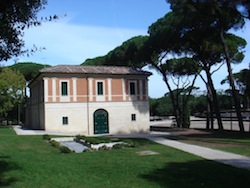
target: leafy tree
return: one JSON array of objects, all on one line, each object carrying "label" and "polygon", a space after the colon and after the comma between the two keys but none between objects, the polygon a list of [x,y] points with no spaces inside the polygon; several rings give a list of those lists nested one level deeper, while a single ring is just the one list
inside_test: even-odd
[{"label": "leafy tree", "polygon": [[192,96],[190,100],[190,110],[192,115],[194,115],[203,116],[207,109],[207,98],[206,94],[202,94],[197,96]]},{"label": "leafy tree", "polygon": [[232,100],[232,95],[228,93],[228,90],[222,91],[224,90],[222,90],[218,92],[218,97],[220,108],[223,110],[227,110],[232,108],[233,101]]},{"label": "leafy tree", "polygon": [[[250,70],[248,69],[244,69],[239,72],[234,74],[235,81],[236,85],[238,88],[239,92],[243,97],[242,101],[244,102],[245,100],[245,103],[243,103],[246,108],[249,108],[250,106],[250,74]],[[221,84],[228,83],[229,83],[229,79],[228,77],[223,80],[222,80]],[[232,91],[230,89],[230,95],[232,95]]]},{"label": "leafy tree", "polygon": [[24,98],[24,91],[26,82],[24,77],[19,71],[8,69],[10,68],[2,68],[0,74],[0,89],[1,93],[0,100],[0,118],[2,119],[7,117],[9,112],[17,105],[21,103],[23,103],[22,102]]},{"label": "leafy tree", "polygon": [[[27,53],[27,50],[23,50],[24,44],[23,38],[24,29],[28,28],[32,26],[37,26],[41,24],[41,20],[37,19],[37,13],[41,10],[45,8],[43,7],[47,4],[47,0],[0,0],[0,37],[1,41],[0,46],[0,61],[9,59],[14,56],[17,56],[22,53]],[[47,18],[43,19],[49,21],[57,18],[57,16]],[[30,51],[30,54],[37,49],[35,48]]]},{"label": "leafy tree", "polygon": [[155,99],[151,98],[150,99],[149,101],[150,105],[150,115],[153,116],[169,116],[173,114],[173,110],[171,105],[169,105],[171,102],[171,97],[170,99],[169,94],[166,94],[166,95],[160,98]]},{"label": "leafy tree", "polygon": [[149,38],[146,36],[136,36],[126,41],[120,46],[116,48],[112,51],[107,54],[106,59],[106,64],[109,65],[123,65],[136,67],[140,68],[146,65],[146,62],[142,61],[141,56],[142,48],[143,50],[144,46],[145,41]]},{"label": "leafy tree", "polygon": [[136,36],[126,41],[121,45],[117,47],[106,55],[105,56],[97,57],[92,59],[88,59],[80,65],[107,65],[126,66],[131,66],[140,68],[146,65],[146,62],[142,61],[141,57],[143,52],[142,50],[144,47],[144,42],[149,38],[146,36]]},{"label": "leafy tree", "polygon": [[80,65],[105,65],[105,56],[101,56],[94,58],[90,59],[86,59],[85,62],[84,62]]},{"label": "leafy tree", "polygon": [[236,82],[237,86],[238,85],[240,93],[244,96],[246,103],[245,107],[250,108],[250,70],[248,69],[244,69],[239,72],[240,73],[235,73],[234,75]]},{"label": "leafy tree", "polygon": [[[232,57],[236,58],[232,53],[230,47],[226,38],[230,38],[227,33],[229,29],[235,28],[236,29],[240,28],[245,24],[244,20],[242,16],[239,12],[234,2],[229,2],[221,0],[217,0],[209,1],[208,0],[202,1],[195,1],[191,0],[183,1],[174,0],[170,0],[172,11],[181,15],[185,15],[185,19],[189,25],[188,29],[184,29],[184,32],[196,31],[196,36],[200,36],[205,37],[204,33],[207,33],[207,35],[212,37],[221,42],[221,46],[228,69],[229,76],[236,108],[239,121],[239,126],[241,131],[245,131],[244,130],[243,124],[241,116],[239,103],[236,91],[234,85],[234,79],[232,73],[231,65],[232,61]],[[208,93],[212,96],[214,95],[213,89]],[[220,115],[218,110],[216,113],[218,118]],[[221,129],[222,127],[221,122],[218,122]],[[211,106],[214,103],[210,102]],[[216,106],[215,109],[219,109]],[[232,52],[235,54],[235,51]],[[208,85],[212,86],[211,84]]]},{"label": "leafy tree", "polygon": [[14,70],[18,70],[19,72],[23,74],[27,82],[29,82],[33,79],[38,75],[40,69],[47,67],[51,66],[50,65],[46,65],[30,62],[25,62],[21,63],[17,63],[13,65],[12,65],[8,67]]},{"label": "leafy tree", "polygon": [[[201,40],[195,41],[191,47],[195,53],[193,58],[197,59],[201,68],[206,74],[206,79],[201,75],[202,80],[206,83],[208,94],[207,93],[208,99],[208,109],[207,113],[209,118],[211,118],[211,127],[213,127],[212,122],[213,124],[213,115],[214,109],[218,121],[219,129],[223,129],[222,124],[220,112],[220,106],[216,91],[213,83],[212,76],[220,67],[212,72],[212,66],[220,64],[223,65],[224,55],[223,50],[221,44],[217,42],[218,38],[215,36],[211,37],[211,36],[207,37],[207,34],[201,31],[200,32],[200,36],[203,36]],[[237,63],[241,62],[244,56],[241,50],[246,44],[245,40],[239,37],[229,34],[226,35],[226,40],[230,47],[230,58],[233,63]],[[207,122],[208,127],[209,129],[209,122]],[[208,114],[211,113],[211,115]]]},{"label": "leafy tree", "polygon": [[[181,39],[182,32],[180,28],[180,25],[182,21],[174,12],[170,12],[149,27],[149,39],[145,43],[144,56],[147,60],[147,62],[161,74],[166,85],[168,89],[171,98],[174,115],[176,119],[177,126],[187,127],[185,126],[189,124],[185,122],[186,116],[185,112],[189,112],[186,109],[188,104],[188,100],[193,88],[196,79],[198,75],[198,71],[197,62],[187,56],[183,50],[183,46],[187,44]],[[171,82],[174,83],[174,87],[171,86]]]}]

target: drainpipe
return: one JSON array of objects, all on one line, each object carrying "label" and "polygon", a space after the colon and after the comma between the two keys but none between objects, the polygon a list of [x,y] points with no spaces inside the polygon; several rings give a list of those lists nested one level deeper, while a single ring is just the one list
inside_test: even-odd
[{"label": "drainpipe", "polygon": [[88,135],[90,135],[90,132],[89,125],[90,127],[89,123],[90,125],[89,118],[89,77],[87,74],[87,121],[88,131]]}]

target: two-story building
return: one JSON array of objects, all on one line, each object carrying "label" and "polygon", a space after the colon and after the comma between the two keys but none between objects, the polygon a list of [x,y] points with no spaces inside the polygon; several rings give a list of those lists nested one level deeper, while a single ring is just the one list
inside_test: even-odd
[{"label": "two-story building", "polygon": [[147,132],[149,129],[149,114],[148,91],[148,78],[152,73],[129,67],[107,66],[82,66],[60,65],[40,70],[39,75],[29,84],[30,92],[30,97],[27,104],[26,113],[26,126],[35,129],[41,129],[50,132],[87,135],[104,134],[126,134],[138,132]]}]

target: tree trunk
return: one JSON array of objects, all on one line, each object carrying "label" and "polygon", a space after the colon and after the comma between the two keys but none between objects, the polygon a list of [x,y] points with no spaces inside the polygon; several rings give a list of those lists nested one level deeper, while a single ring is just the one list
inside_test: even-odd
[{"label": "tree trunk", "polygon": [[225,41],[224,34],[223,28],[222,30],[221,28],[220,34],[220,38],[222,43],[225,56],[226,60],[227,68],[228,68],[229,80],[232,91],[233,98],[236,111],[238,119],[239,127],[240,131],[243,132],[244,132],[244,126],[241,113],[241,109],[239,99],[239,95],[237,91],[236,90],[235,86],[234,79],[233,75],[230,61],[230,57],[228,47]]},{"label": "tree trunk", "polygon": [[181,121],[180,123],[180,113],[178,109],[177,99],[176,99],[172,90],[168,82],[166,75],[162,72],[161,73],[163,77],[163,79],[165,83],[166,84],[170,94],[171,102],[172,100],[172,105],[173,109],[176,122],[178,128],[179,126],[180,128],[181,123],[180,125]]},{"label": "tree trunk", "polygon": [[212,101],[210,104],[210,112],[213,112],[211,113],[210,114],[210,118],[211,126],[211,130],[214,130],[214,118],[213,111],[214,107]]},{"label": "tree trunk", "polygon": [[[218,129],[221,130],[223,130],[223,126],[222,122],[221,115],[219,107],[218,99],[217,98],[217,94],[212,81],[211,75],[209,71],[210,70],[206,70],[208,86],[209,92],[211,95],[211,102],[212,100],[211,105],[212,103],[213,107],[216,117],[218,125]],[[213,125],[213,110],[211,110],[211,122],[212,124],[210,125]]]},{"label": "tree trunk", "polygon": [[[156,69],[157,70],[162,74],[163,80],[165,83],[169,91],[171,100],[175,118],[177,126],[178,127],[183,127],[184,117],[186,115],[184,109],[189,106],[187,106],[188,100],[191,93],[191,89],[185,99],[181,102],[184,102],[181,104],[180,98],[181,96],[178,90],[175,96],[175,94],[171,88],[170,84],[168,83],[168,79],[166,74],[165,71],[158,67],[156,64],[152,63],[152,64]],[[193,80],[191,88],[192,88],[198,75],[195,75],[195,79]]]},{"label": "tree trunk", "polygon": [[213,106],[211,93],[208,93],[207,96],[207,107],[206,122],[206,129],[210,129],[213,130],[214,128],[214,123],[213,110]]},{"label": "tree trunk", "polygon": [[211,114],[210,109],[210,102],[208,97],[208,93],[207,96],[207,106],[206,119],[206,129],[208,129],[209,131],[210,127],[210,112]]},{"label": "tree trunk", "polygon": [[182,121],[183,125],[182,127],[186,128],[190,128],[190,112],[188,102],[184,102],[186,101],[185,98],[189,97],[185,95],[183,97],[183,107],[182,105],[183,113],[183,118],[182,116],[183,120]]}]

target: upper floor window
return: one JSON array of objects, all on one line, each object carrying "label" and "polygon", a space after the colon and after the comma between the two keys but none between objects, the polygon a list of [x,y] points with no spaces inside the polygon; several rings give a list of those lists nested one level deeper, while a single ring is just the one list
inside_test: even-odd
[{"label": "upper floor window", "polygon": [[103,86],[103,82],[102,81],[98,81],[97,84],[97,95],[103,95],[104,93]]},{"label": "upper floor window", "polygon": [[68,82],[63,81],[62,83],[61,81],[61,95],[63,96],[67,96],[68,94]]},{"label": "upper floor window", "polygon": [[136,95],[136,82],[134,81],[130,82],[129,83],[129,91],[130,95]]}]

